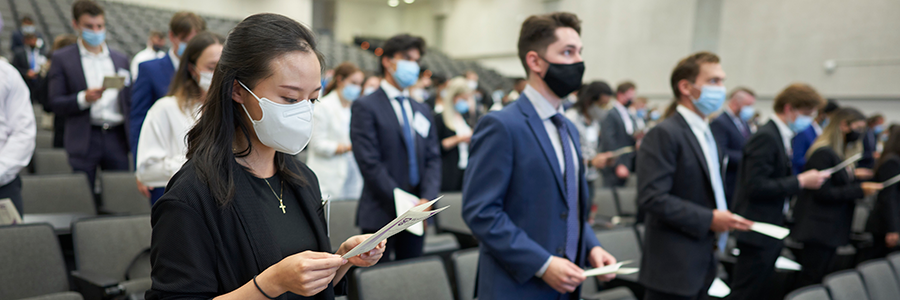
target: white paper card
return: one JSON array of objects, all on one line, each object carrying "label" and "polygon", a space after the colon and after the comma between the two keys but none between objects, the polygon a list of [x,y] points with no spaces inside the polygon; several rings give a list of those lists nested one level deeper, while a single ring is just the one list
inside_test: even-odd
[{"label": "white paper card", "polygon": [[781,240],[790,234],[790,230],[786,228],[771,224],[759,222],[754,222],[750,229],[753,231],[775,238]]},{"label": "white paper card", "polygon": [[414,129],[418,134],[424,138],[427,138],[429,135],[431,124],[426,117],[419,112],[415,112],[413,119],[413,125],[412,123]]},{"label": "white paper card", "polygon": [[862,158],[862,154],[861,153],[857,153],[849,158],[838,165],[834,167],[820,171],[828,174],[832,174],[838,171],[843,169],[861,159]]},{"label": "white paper card", "polygon": [[782,256],[779,256],[775,262],[775,266],[777,269],[797,271],[800,271],[802,268],[800,264],[794,261]]},{"label": "white paper card", "polygon": [[[395,205],[396,215],[399,216],[413,208],[417,205],[420,199],[416,196],[408,193],[398,188],[394,188],[394,199]],[[424,227],[422,223],[418,223],[413,225],[406,229],[407,231],[421,237],[424,233]]]},{"label": "white paper card", "polygon": [[429,211],[424,211],[429,207],[442,198],[442,196],[428,202],[414,207],[390,222],[350,251],[341,257],[347,259],[361,254],[373,249],[382,241],[405,230],[411,226],[419,223],[446,209],[446,207]]},{"label": "white paper card", "polygon": [[622,268],[623,265],[631,263],[633,261],[623,261],[615,264],[605,266],[584,271],[584,276],[587,277],[600,276],[610,274],[630,274],[638,272],[640,270],[637,268]]},{"label": "white paper card", "polygon": [[24,223],[22,219],[14,205],[8,197],[4,199],[0,199],[0,225],[6,225],[19,224]]},{"label": "white paper card", "polygon": [[897,175],[883,182],[882,184],[885,188],[898,182],[900,182],[900,175]]},{"label": "white paper card", "polygon": [[612,152],[613,156],[614,157],[618,157],[622,155],[634,152],[634,147],[630,146],[626,146],[618,149]]},{"label": "white paper card", "polygon": [[730,294],[731,290],[720,278],[716,278],[713,282],[708,291],[708,295],[713,297],[722,298],[726,297]]}]

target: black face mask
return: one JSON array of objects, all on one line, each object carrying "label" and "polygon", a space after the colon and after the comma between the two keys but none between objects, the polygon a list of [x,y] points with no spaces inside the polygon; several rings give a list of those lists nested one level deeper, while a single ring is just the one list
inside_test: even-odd
[{"label": "black face mask", "polygon": [[631,99],[629,99],[622,105],[627,108],[631,106],[633,104],[633,100]]},{"label": "black face mask", "polygon": [[585,67],[583,62],[581,62],[570,64],[560,64],[552,63],[544,59],[550,65],[543,79],[548,86],[558,97],[563,98],[567,96],[582,86],[582,79]]},{"label": "black face mask", "polygon": [[854,130],[852,130],[846,134],[845,137],[845,142],[850,143],[857,141],[861,136],[862,134],[861,132]]},{"label": "black face mask", "polygon": [[154,45],[151,47],[155,50],[154,51],[158,52],[163,51],[165,47],[164,46],[160,46]]}]

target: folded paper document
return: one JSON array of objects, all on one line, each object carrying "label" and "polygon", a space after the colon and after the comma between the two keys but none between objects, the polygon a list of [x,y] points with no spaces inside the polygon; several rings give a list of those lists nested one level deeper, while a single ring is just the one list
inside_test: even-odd
[{"label": "folded paper document", "polygon": [[882,183],[883,187],[885,187],[885,188],[891,185],[896,184],[899,180],[900,182],[900,175],[897,175],[883,182]]},{"label": "folded paper document", "polygon": [[726,284],[720,279],[716,278],[713,282],[708,291],[708,295],[714,297],[720,298],[724,298],[729,295],[731,291],[730,287]]},{"label": "folded paper document", "polygon": [[[395,205],[396,215],[399,216],[413,208],[420,202],[420,198],[416,196],[406,192],[398,188],[394,188],[394,199]],[[407,231],[421,237],[424,233],[424,227],[422,223],[418,223],[413,225],[406,229]]]},{"label": "folded paper document", "polygon": [[779,256],[776,261],[774,266],[778,269],[786,270],[799,271],[802,269],[802,266],[798,263],[794,261],[783,256]]},{"label": "folded paper document", "polygon": [[634,152],[634,147],[630,146],[626,146],[613,151],[612,153],[613,157],[618,157],[622,155]]},{"label": "folded paper document", "polygon": [[620,274],[624,275],[631,274],[638,272],[640,270],[637,268],[622,268],[622,266],[626,264],[631,263],[631,261],[618,262],[618,263],[584,271],[584,276],[588,277],[599,276],[610,274]]},{"label": "folded paper document", "polygon": [[862,154],[861,153],[857,153],[849,158],[838,165],[834,167],[828,169],[822,170],[820,171],[830,174],[832,174],[847,167],[848,166],[858,161],[862,158]]},{"label": "folded paper document", "polygon": [[424,211],[442,198],[442,196],[431,201],[411,208],[390,222],[374,234],[344,255],[342,257],[346,259],[362,254],[373,249],[382,241],[405,230],[414,225],[418,224],[423,221],[446,209],[446,207],[429,211]]},{"label": "folded paper document", "polygon": [[771,224],[759,222],[753,222],[755,223],[751,226],[751,230],[774,238],[781,240],[790,234],[790,230],[786,228]]}]

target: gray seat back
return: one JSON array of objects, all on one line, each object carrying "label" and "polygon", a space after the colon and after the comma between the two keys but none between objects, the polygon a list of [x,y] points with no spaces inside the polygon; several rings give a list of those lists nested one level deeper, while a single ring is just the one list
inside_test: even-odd
[{"label": "gray seat back", "polygon": [[895,252],[888,255],[887,259],[892,266],[895,273],[895,275],[898,280],[898,285],[900,285],[900,252]]},{"label": "gray seat back", "polygon": [[633,216],[637,214],[637,191],[636,187],[620,187],[615,189],[615,193],[621,209],[621,214],[627,216]]},{"label": "gray seat back", "polygon": [[353,236],[361,233],[360,229],[356,227],[355,217],[356,215],[358,204],[358,200],[335,200],[330,202],[330,216],[329,223],[330,239],[332,250],[336,251],[344,241]]},{"label": "gray seat back", "polygon": [[149,199],[139,192],[137,188],[136,178],[133,172],[101,172],[100,177],[102,190],[101,195],[104,210],[112,213],[127,214],[149,214],[151,210]]},{"label": "gray seat back", "polygon": [[358,286],[359,300],[404,299],[454,300],[453,295],[442,260],[437,256],[426,257],[379,265],[369,268],[356,268],[355,275]]},{"label": "gray seat back", "polygon": [[862,278],[871,300],[893,300],[900,299],[900,287],[898,287],[898,280],[893,269],[888,261],[883,259],[869,261],[859,264],[856,268]]},{"label": "gray seat back", "polygon": [[617,216],[621,215],[616,203],[616,199],[613,190],[606,188],[595,188],[592,203],[597,206],[597,214],[601,216],[610,217]]},{"label": "gray seat back", "polygon": [[465,222],[462,216],[463,199],[461,193],[448,193],[443,195],[442,199],[438,201],[434,207],[438,208],[447,207],[446,210],[435,216],[438,228],[443,231],[447,231],[466,234],[472,234],[471,230]]},{"label": "gray seat back", "polygon": [[826,288],[821,285],[812,285],[794,291],[788,294],[785,298],[785,300],[827,300],[831,299]]},{"label": "gray seat back", "polygon": [[61,149],[36,149],[33,160],[35,169],[35,174],[40,175],[67,174],[74,173],[69,163],[66,151]]},{"label": "gray seat back", "polygon": [[69,291],[69,286],[63,256],[57,238],[52,227],[46,224],[27,224],[27,225],[0,226],[0,266],[3,266],[3,270],[0,274],[0,299],[17,299]]},{"label": "gray seat back", "polygon": [[[608,230],[595,231],[596,237],[606,251],[615,257],[617,261],[624,261],[629,260],[633,262],[622,266],[630,268],[639,268],[641,260],[641,253],[639,241],[636,233],[634,229],[630,227],[622,227]],[[636,281],[638,273],[616,276],[618,278],[630,281]]]},{"label": "gray seat back", "polygon": [[[125,280],[125,274],[133,260],[146,249],[150,247],[151,237],[150,215],[128,216],[103,217],[81,220],[74,223],[72,229],[72,237],[74,246],[76,269],[81,272],[99,274],[121,281]],[[150,269],[149,256],[144,256],[144,259],[135,263],[135,267],[145,271],[132,273],[144,273],[133,277],[143,278],[150,276]]]},{"label": "gray seat back", "polygon": [[458,300],[473,300],[475,291],[477,270],[478,266],[479,252],[479,248],[474,248],[470,249],[462,250],[452,253],[451,260],[453,264],[456,283]]},{"label": "gray seat back", "polygon": [[92,193],[86,175],[82,173],[75,174],[22,176],[22,185],[23,211],[27,214],[70,213],[81,213],[89,215],[96,215],[96,209]]},{"label": "gray seat back", "polygon": [[856,270],[847,270],[829,274],[824,278],[823,283],[828,289],[833,300],[869,300],[868,294],[865,289],[865,287],[859,274]]}]

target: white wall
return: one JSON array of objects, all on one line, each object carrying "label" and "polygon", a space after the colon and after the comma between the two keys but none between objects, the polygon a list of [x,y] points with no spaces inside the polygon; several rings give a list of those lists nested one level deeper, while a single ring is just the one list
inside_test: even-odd
[{"label": "white wall", "polygon": [[250,1],[246,0],[110,0],[118,2],[176,10],[188,10],[203,14],[241,19],[253,14],[266,12],[281,14],[292,18],[304,24],[308,25],[312,24],[313,13],[312,10],[312,0],[254,0]]},{"label": "white wall", "polygon": [[334,32],[336,40],[347,43],[351,43],[354,37],[360,36],[386,38],[402,33],[407,33],[422,37],[426,40],[426,44],[433,42],[435,34],[435,12],[433,4],[428,1],[420,0],[410,4],[401,3],[398,7],[392,8],[387,5],[387,1],[359,0],[336,0]]}]

